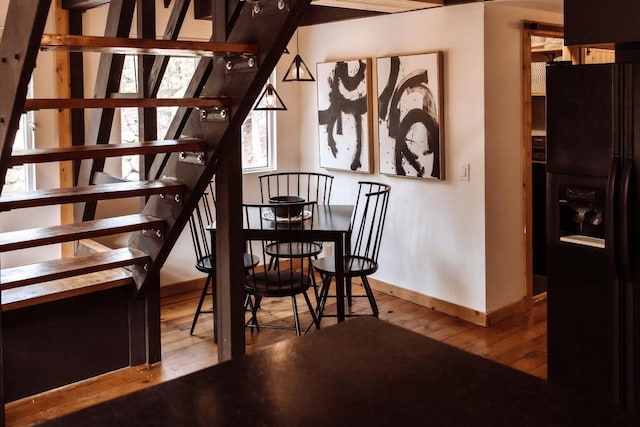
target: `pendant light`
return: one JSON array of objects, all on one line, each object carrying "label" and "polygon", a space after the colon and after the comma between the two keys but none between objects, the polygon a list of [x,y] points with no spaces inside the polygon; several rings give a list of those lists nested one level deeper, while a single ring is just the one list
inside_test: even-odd
[{"label": "pendant light", "polygon": [[276,110],[288,110],[282,101],[282,100],[275,89],[270,82],[265,88],[259,98],[254,108],[254,109],[259,111],[263,110],[267,111]]},{"label": "pendant light", "polygon": [[296,30],[296,55],[283,78],[282,82],[301,81],[315,81],[315,79],[311,73],[307,66],[302,59],[298,52],[299,48],[298,30]]}]

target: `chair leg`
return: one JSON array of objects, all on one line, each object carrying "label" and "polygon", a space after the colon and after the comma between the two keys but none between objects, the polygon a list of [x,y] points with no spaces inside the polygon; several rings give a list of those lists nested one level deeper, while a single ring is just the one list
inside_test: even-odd
[{"label": "chair leg", "polygon": [[301,336],[301,331],[299,318],[296,299],[295,294],[291,297],[294,316],[295,328],[297,336]]},{"label": "chair leg", "polygon": [[[194,315],[190,332],[190,335],[193,335],[193,332],[197,323],[198,318],[201,312],[202,305],[207,294],[209,289],[209,287],[213,280],[212,274],[208,274],[198,304],[196,311]],[[215,330],[215,316],[214,318],[214,332]]]},{"label": "chair leg", "polygon": [[323,280],[323,284],[321,289],[316,311],[318,319],[318,321],[321,321],[325,307],[332,278],[328,273]]},{"label": "chair leg", "polygon": [[256,306],[253,302],[250,295],[248,293],[245,297],[244,307],[246,312],[248,308],[251,314],[251,317],[246,326],[250,326],[254,328],[259,332],[260,327],[257,318],[257,310]]},{"label": "chair leg", "polygon": [[378,307],[370,285],[366,276],[361,276],[362,282],[366,293],[370,304],[372,309],[373,315],[378,318],[379,312]]},{"label": "chair leg", "polygon": [[317,283],[315,276],[315,272],[312,266],[312,259],[313,258],[309,257],[307,258],[309,265],[309,272],[316,300],[316,304],[319,300],[319,291]]},{"label": "chair leg", "polygon": [[[308,307],[308,308],[313,320],[313,324],[315,324],[316,328],[316,330],[320,329],[320,323],[318,318],[316,315],[310,300],[307,293],[305,291],[303,294]],[[309,325],[309,327],[305,330],[305,334],[307,332],[311,325]]]},{"label": "chair leg", "polygon": [[345,278],[346,287],[345,291],[347,299],[347,303],[349,307],[351,307],[353,302],[352,291],[352,282],[351,277],[349,277]]}]

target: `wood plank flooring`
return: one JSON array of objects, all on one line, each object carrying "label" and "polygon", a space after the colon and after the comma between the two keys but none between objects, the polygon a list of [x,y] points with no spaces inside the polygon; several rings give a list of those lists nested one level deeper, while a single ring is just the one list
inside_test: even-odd
[{"label": "wood plank flooring", "polygon": [[[212,315],[202,314],[193,336],[188,335],[199,294],[197,290],[162,298],[161,308],[163,361],[154,365],[127,368],[6,404],[6,418],[8,426],[25,426],[49,419],[128,393],[181,376],[217,363],[217,349],[212,338]],[[546,300],[535,302],[530,313],[513,316],[488,328],[480,327],[388,295],[376,293],[382,319],[465,350],[546,379]],[[280,300],[270,299],[263,301],[259,317],[261,323],[293,324],[290,298]],[[263,329],[258,332],[246,331],[247,352],[255,351],[281,340],[295,337],[295,331]],[[368,308],[366,298],[355,299],[352,311],[356,313],[366,313]],[[299,307],[303,324],[311,320],[301,299]],[[321,327],[326,327],[336,323],[335,318],[323,318]],[[327,313],[336,308],[330,301],[327,306]]]}]

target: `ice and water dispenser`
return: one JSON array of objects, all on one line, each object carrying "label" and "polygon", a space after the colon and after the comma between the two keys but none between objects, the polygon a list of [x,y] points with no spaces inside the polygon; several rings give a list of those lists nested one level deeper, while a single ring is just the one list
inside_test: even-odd
[{"label": "ice and water dispenser", "polygon": [[559,233],[560,241],[599,248],[605,248],[605,220],[604,216],[605,198],[605,188],[576,185],[562,185],[559,189],[558,199],[559,215]]}]

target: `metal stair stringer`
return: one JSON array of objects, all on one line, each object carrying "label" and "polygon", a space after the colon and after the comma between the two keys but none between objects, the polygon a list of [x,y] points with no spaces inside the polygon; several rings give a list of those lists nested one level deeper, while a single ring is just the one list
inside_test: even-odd
[{"label": "metal stair stringer", "polygon": [[[201,97],[225,97],[229,99],[228,121],[202,121],[198,111],[186,110],[186,126],[176,128],[183,136],[207,140],[207,149],[204,153],[204,164],[198,165],[182,159],[180,154],[173,154],[165,159],[156,159],[156,163],[162,162],[163,168],[154,164],[155,177],[179,181],[187,188],[179,200],[154,196],[148,200],[143,213],[164,218],[167,223],[166,231],[162,239],[137,232],[130,237],[129,246],[149,254],[153,262],[144,267],[138,266],[133,267],[133,275],[139,297],[143,296],[148,286],[153,287],[153,278],[158,275],[187,222],[200,197],[219,168],[233,144],[238,143],[242,124],[277,64],[305,11],[310,6],[310,0],[264,0],[259,2],[262,13],[255,14],[255,2],[231,0],[227,0],[227,9],[234,18],[233,27],[225,32],[216,30],[216,34],[229,33],[225,42],[254,44],[258,46],[257,69],[246,71],[248,65],[241,62],[247,58],[217,58],[213,60],[213,68],[202,90]],[[226,66],[229,60],[235,63],[229,72]],[[182,117],[176,117],[173,121],[180,121]],[[238,9],[229,8],[235,4]]]}]

